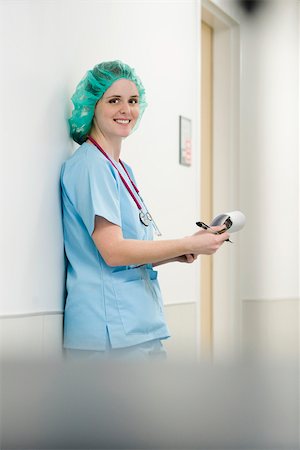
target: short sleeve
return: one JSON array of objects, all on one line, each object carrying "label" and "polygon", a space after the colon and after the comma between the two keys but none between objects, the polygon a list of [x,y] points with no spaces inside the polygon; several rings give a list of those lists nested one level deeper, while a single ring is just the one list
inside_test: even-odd
[{"label": "short sleeve", "polygon": [[90,235],[94,232],[95,216],[100,216],[117,225],[121,226],[120,199],[119,184],[114,172],[108,161],[104,160],[98,153],[90,152],[85,152],[80,159],[70,166],[65,172],[64,183],[67,193],[77,212],[81,218]]}]

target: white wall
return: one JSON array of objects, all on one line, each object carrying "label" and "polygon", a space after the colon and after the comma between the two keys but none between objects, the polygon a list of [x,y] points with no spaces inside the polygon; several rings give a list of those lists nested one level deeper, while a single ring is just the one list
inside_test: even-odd
[{"label": "white wall", "polygon": [[[298,51],[298,3],[290,0],[286,2],[275,1],[258,17],[254,34],[250,20],[245,23],[242,46],[250,57],[244,63],[241,82],[248,86],[247,92],[243,92],[242,102],[243,126],[241,130],[241,137],[243,145],[243,157],[241,161],[241,174],[244,179],[241,196],[247,207],[247,212],[250,218],[249,224],[253,231],[248,230],[244,237],[243,280],[245,343],[250,352],[260,353],[263,358],[273,355],[280,359],[293,358],[299,351],[299,288],[299,137],[298,133],[299,107],[297,99],[299,90]],[[268,33],[264,32],[266,20],[268,24]]]},{"label": "white wall", "polygon": [[263,2],[265,6],[249,19],[237,9],[232,10],[233,2],[221,0],[213,2],[240,18],[241,25],[241,172],[240,176],[242,188],[241,197],[247,217],[247,227],[243,233],[244,247],[244,259],[243,298],[298,298],[298,262],[299,236],[298,218],[299,204],[298,181],[298,87],[299,80],[298,59],[299,32],[298,27],[298,2],[295,0]]},{"label": "white wall", "polygon": [[241,236],[241,295],[243,303],[244,344],[251,352],[267,356],[283,358],[284,352],[289,358],[298,351],[299,331],[299,159],[299,17],[298,13],[299,2],[295,0],[276,0],[259,2],[260,7],[256,14],[245,15],[234,1],[222,0],[214,0],[216,4],[238,20],[240,24],[241,48],[241,77],[240,81],[241,97],[240,178],[240,204],[247,217],[247,225]]},{"label": "white wall", "polygon": [[[284,3],[276,1],[257,20],[254,31],[250,21],[245,23],[242,41],[243,51],[249,55],[242,68],[242,83],[248,86],[247,91],[242,92],[242,102],[243,126],[241,130],[241,137],[243,148],[243,157],[241,161],[241,171],[243,178],[243,190],[242,194],[249,218],[249,227],[245,236],[244,278],[243,283],[244,287],[243,296],[249,299],[261,298],[268,299],[297,298],[299,294],[298,289],[298,268],[299,231],[298,214],[299,202],[298,179],[298,104],[297,99],[299,79],[298,68],[298,27],[297,2],[290,0]],[[266,19],[268,24],[268,33],[265,32]],[[257,283],[251,282],[252,277]]]},{"label": "white wall", "polygon": [[[1,55],[5,70],[1,72],[2,106],[5,116],[5,125],[2,137],[3,153],[3,197],[5,224],[1,234],[4,239],[2,261],[5,281],[0,313],[7,314],[61,310],[63,303],[63,253],[58,184],[60,165],[71,151],[72,146],[67,134],[66,118],[71,108],[69,97],[86,70],[102,60],[121,59],[134,66],[146,86],[149,106],[138,131],[126,142],[123,156],[135,169],[139,186],[165,237],[180,236],[193,230],[198,216],[195,185],[196,165],[189,169],[178,164],[178,118],[180,114],[191,118],[195,127],[197,99],[195,94],[197,79],[195,2],[105,1],[53,1],[26,0],[0,3],[2,28]],[[181,281],[178,276],[179,268],[174,267],[175,276],[171,284],[172,272],[165,269],[162,279],[166,302],[187,300],[195,300],[195,270],[181,268]]]},{"label": "white wall", "polygon": [[66,95],[68,94],[67,83],[60,75],[66,73],[66,66],[63,60],[63,49],[60,45],[61,35],[55,33],[53,27],[57,22],[53,3],[33,2],[12,2],[0,2],[1,32],[1,106],[3,117],[1,168],[1,201],[3,216],[1,227],[2,250],[1,255],[1,272],[3,276],[3,286],[1,290],[1,314],[9,314],[60,309],[62,304],[63,274],[63,255],[61,243],[61,228],[58,181],[61,162],[67,155],[70,149],[65,128]]},{"label": "white wall", "polygon": [[[103,60],[120,59],[135,67],[146,88],[149,106],[137,132],[124,143],[123,159],[132,165],[141,191],[163,234],[164,239],[183,236],[195,230],[194,221],[198,220],[197,159],[195,155],[197,139],[197,117],[199,73],[198,69],[197,10],[195,0],[174,1],[54,0],[0,1],[1,40],[0,45],[2,67],[1,74],[2,141],[1,168],[3,219],[1,223],[1,272],[3,276],[1,291],[2,332],[8,349],[11,345],[18,351],[24,352],[24,341],[30,349],[32,341],[52,339],[43,332],[45,323],[56,323],[53,329],[53,340],[57,346],[57,329],[61,330],[61,316],[54,313],[63,309],[64,295],[64,260],[59,193],[59,175],[61,164],[75,147],[68,136],[67,118],[71,110],[70,96],[87,70]],[[198,294],[198,265],[186,267],[174,264],[172,268],[162,268],[160,277],[165,303],[196,302]],[[192,119],[194,163],[191,168],[179,166],[179,114]],[[42,317],[50,311],[49,322]],[[47,346],[37,345],[38,351]]]}]

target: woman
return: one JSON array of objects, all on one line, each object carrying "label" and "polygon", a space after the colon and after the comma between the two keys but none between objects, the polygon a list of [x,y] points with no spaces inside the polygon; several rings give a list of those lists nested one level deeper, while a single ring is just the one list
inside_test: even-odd
[{"label": "woman", "polygon": [[202,230],[191,236],[173,240],[153,241],[153,231],[159,232],[139,194],[131,168],[120,159],[122,141],[136,129],[146,107],[144,87],[133,69],[118,60],[99,64],[89,71],[79,84],[72,98],[74,109],[69,121],[72,138],[81,145],[63,165],[61,176],[65,249],[68,261],[67,274],[67,296],[64,320],[64,346],[68,353],[87,356],[115,355],[119,357],[132,355],[144,358],[163,353],[161,341],[170,336],[165,322],[160,291],[154,266],[173,261],[193,262],[199,254],[213,254],[228,237],[227,233],[218,235]]}]

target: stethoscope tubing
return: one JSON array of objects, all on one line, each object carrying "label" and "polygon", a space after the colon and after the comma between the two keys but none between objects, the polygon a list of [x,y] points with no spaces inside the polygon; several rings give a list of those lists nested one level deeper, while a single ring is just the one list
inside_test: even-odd
[{"label": "stethoscope tubing", "polygon": [[98,143],[95,139],[90,136],[87,137],[96,147],[106,158],[113,166],[117,171],[122,181],[128,192],[134,201],[136,205],[140,212],[139,214],[139,218],[141,222],[144,226],[149,226],[150,222],[151,222],[158,236],[162,236],[160,231],[148,210],[139,192],[139,190],[131,178],[122,160],[119,158],[119,162],[127,175],[134,189],[145,209],[146,213],[142,213],[142,206],[137,199],[134,194],[130,187],[121,173],[110,157]]}]

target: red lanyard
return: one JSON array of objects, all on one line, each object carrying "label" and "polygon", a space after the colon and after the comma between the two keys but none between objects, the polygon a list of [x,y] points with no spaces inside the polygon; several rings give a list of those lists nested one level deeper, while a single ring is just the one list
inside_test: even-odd
[{"label": "red lanyard", "polygon": [[[90,136],[87,137],[110,162],[114,167],[117,171],[121,179],[127,190],[136,204],[139,210],[143,210],[141,205],[136,198],[132,191],[130,187],[122,175],[117,167],[108,155],[94,139]],[[129,174],[122,161],[119,158],[119,161],[127,175],[134,189],[138,195],[140,197],[138,188],[132,180]]]}]

